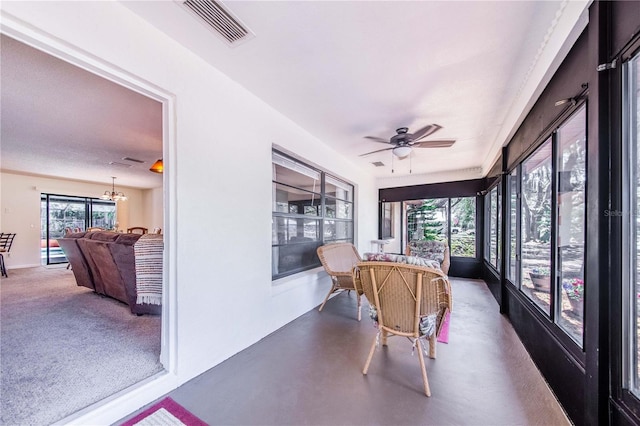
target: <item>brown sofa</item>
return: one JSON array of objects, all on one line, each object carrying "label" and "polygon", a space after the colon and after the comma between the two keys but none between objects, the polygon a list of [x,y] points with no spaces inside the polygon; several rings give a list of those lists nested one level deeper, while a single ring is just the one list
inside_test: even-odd
[{"label": "brown sofa", "polygon": [[57,239],[71,265],[77,284],[91,289],[100,294],[111,297],[127,304],[133,314],[158,314],[162,311],[160,305],[141,303],[137,303],[136,280],[134,245],[142,235],[138,234],[127,234],[104,231],[84,232],[66,234],[64,238]]}]

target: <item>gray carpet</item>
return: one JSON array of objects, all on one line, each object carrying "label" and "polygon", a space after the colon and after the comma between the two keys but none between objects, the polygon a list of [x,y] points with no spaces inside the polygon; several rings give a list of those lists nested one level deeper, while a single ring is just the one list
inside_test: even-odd
[{"label": "gray carpet", "polygon": [[157,373],[163,370],[159,361],[161,324],[159,316],[134,316],[125,304],[99,295],[86,288],[77,286],[72,271],[62,268],[39,267],[9,270],[9,277],[0,280],[0,425],[48,425]]}]

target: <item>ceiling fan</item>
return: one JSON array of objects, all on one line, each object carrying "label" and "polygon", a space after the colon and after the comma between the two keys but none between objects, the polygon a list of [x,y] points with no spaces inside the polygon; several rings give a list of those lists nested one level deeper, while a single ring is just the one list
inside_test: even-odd
[{"label": "ceiling fan", "polygon": [[443,127],[437,124],[429,124],[413,133],[408,133],[408,127],[401,127],[396,130],[397,134],[393,136],[388,140],[382,138],[371,136],[365,136],[365,138],[380,143],[390,144],[393,146],[389,147],[359,155],[364,156],[388,150],[392,150],[393,154],[402,159],[411,153],[413,148],[442,148],[452,146],[456,140],[431,140],[429,141],[421,140],[431,135]]}]

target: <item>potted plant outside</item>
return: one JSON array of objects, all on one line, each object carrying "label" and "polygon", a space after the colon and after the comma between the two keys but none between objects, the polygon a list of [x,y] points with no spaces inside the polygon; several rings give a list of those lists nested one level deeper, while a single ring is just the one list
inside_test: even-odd
[{"label": "potted plant outside", "polygon": [[572,278],[568,279],[562,279],[562,286],[572,307],[572,311],[578,316],[582,317],[584,308],[583,300],[584,294],[584,281],[579,278]]},{"label": "potted plant outside", "polygon": [[529,275],[534,287],[534,290],[538,291],[549,292],[550,290],[550,269],[547,267],[536,267],[529,270]]}]

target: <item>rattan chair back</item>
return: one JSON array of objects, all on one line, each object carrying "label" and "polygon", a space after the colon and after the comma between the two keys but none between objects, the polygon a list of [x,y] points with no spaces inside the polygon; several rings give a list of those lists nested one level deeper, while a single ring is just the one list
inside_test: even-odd
[{"label": "rattan chair back", "polygon": [[437,317],[436,326],[439,327],[446,309],[452,310],[452,301],[449,282],[443,272],[432,268],[389,262],[362,262],[357,265],[357,280],[370,304],[377,308],[379,326],[395,334],[418,336],[415,319],[435,313]]},{"label": "rattan chair back", "polygon": [[[404,336],[412,340],[415,345],[420,345],[418,340],[421,336],[420,325],[422,318],[436,314],[435,332],[427,337],[429,344],[429,356],[435,359],[437,334],[446,311],[452,309],[452,302],[449,281],[442,271],[426,267],[390,262],[359,262],[354,271],[354,282],[360,287],[375,310],[378,324],[378,333],[382,333],[382,344],[386,345],[388,335]],[[425,394],[430,397],[430,393],[422,351],[419,349],[419,358],[424,384]],[[363,371],[366,375],[379,338],[377,334],[372,346]]]},{"label": "rattan chair back", "polygon": [[[353,269],[357,263],[361,261],[361,257],[353,244],[349,243],[333,243],[318,247],[317,254],[323,267],[332,280],[332,286],[319,309],[320,312],[333,292],[345,290],[357,290],[353,278]],[[360,296],[361,292],[356,291],[358,315],[358,320],[361,320],[360,305],[361,307]]]}]

